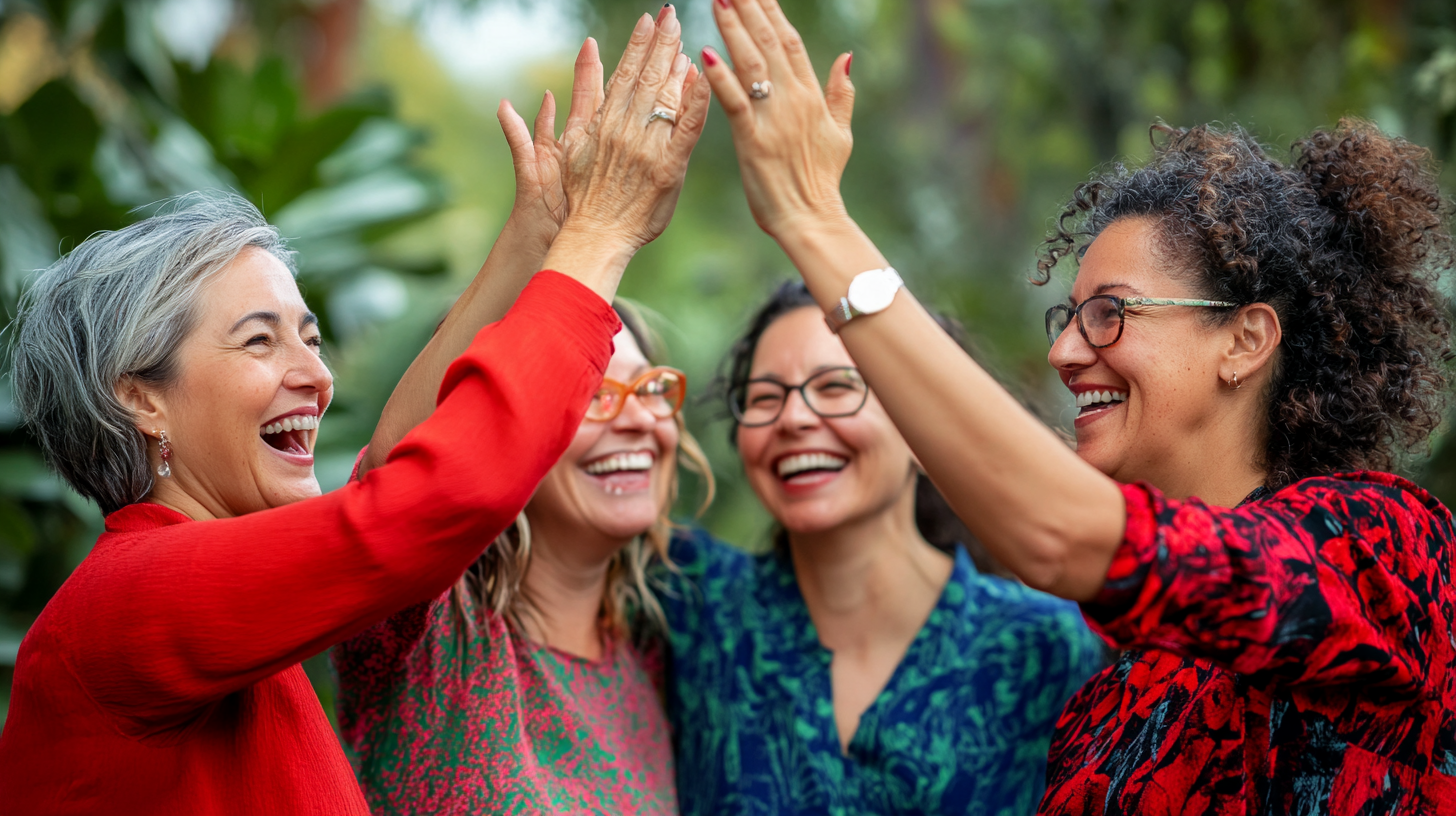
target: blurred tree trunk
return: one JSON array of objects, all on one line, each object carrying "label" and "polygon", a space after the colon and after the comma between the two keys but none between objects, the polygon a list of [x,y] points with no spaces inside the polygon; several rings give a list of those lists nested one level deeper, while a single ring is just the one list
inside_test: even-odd
[{"label": "blurred tree trunk", "polygon": [[307,18],[310,28],[304,43],[303,63],[305,70],[305,99],[312,110],[321,110],[336,102],[349,87],[353,56],[357,44],[362,0],[329,0],[312,9]]}]

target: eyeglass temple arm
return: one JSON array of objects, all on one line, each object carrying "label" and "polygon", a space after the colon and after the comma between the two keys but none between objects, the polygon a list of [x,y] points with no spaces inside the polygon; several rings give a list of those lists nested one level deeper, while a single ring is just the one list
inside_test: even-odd
[{"label": "eyeglass temple arm", "polygon": [[1124,306],[1163,305],[1194,306],[1209,307],[1236,307],[1237,303],[1195,299],[1181,299],[1134,297],[1121,299]]}]

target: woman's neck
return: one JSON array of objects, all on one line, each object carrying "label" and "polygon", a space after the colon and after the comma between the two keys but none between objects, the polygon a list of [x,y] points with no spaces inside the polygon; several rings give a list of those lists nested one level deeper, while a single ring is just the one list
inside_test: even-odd
[{"label": "woman's neck", "polygon": [[560,536],[541,537],[533,532],[536,539],[533,543],[530,563],[523,581],[522,591],[530,598],[532,612],[522,617],[526,636],[533,641],[588,660],[600,660],[603,653],[600,618],[612,556],[621,548],[576,547],[566,544]]},{"label": "woman's neck", "polygon": [[823,646],[831,651],[865,651],[885,642],[907,643],[919,630],[937,601],[952,569],[952,560],[921,538],[914,522],[914,486],[884,512],[818,533],[808,534],[789,533],[790,549],[797,580]]}]

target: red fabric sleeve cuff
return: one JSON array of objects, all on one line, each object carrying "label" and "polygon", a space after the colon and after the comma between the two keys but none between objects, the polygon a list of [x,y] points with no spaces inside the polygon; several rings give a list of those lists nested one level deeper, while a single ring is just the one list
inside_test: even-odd
[{"label": "red fabric sleeve cuff", "polygon": [[574,340],[572,345],[581,350],[598,371],[604,373],[613,352],[611,340],[621,328],[622,324],[613,307],[598,294],[574,279],[553,270],[542,270],[532,278],[503,320],[530,320],[547,331],[568,336]]},{"label": "red fabric sleeve cuff", "polygon": [[1158,514],[1163,502],[1161,493],[1149,485],[1140,482],[1121,485],[1126,511],[1126,524],[1122,542],[1114,555],[1102,589],[1095,598],[1081,604],[1084,617],[1091,628],[1113,647],[1123,648],[1137,635],[1135,623],[1143,616],[1139,613],[1151,602],[1157,590],[1157,582],[1149,580],[1154,565],[1158,558]]}]

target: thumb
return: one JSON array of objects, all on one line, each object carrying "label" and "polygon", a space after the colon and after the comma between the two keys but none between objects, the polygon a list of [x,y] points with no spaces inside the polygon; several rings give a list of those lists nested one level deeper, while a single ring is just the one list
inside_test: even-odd
[{"label": "thumb", "polygon": [[846,133],[850,130],[855,94],[854,87],[849,74],[854,54],[848,53],[840,56],[831,67],[825,94],[827,105],[832,118]]},{"label": "thumb", "polygon": [[548,144],[555,139],[556,106],[554,96],[548,89],[543,96],[542,104],[534,124],[535,139]]},{"label": "thumb", "polygon": [[497,110],[497,116],[503,132],[512,154],[513,163],[518,170],[534,157],[534,148],[530,131],[523,119],[514,109],[509,100],[503,99]]}]

